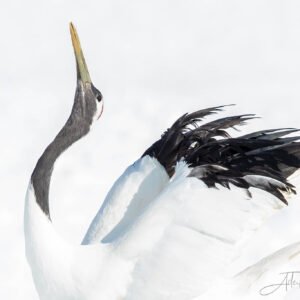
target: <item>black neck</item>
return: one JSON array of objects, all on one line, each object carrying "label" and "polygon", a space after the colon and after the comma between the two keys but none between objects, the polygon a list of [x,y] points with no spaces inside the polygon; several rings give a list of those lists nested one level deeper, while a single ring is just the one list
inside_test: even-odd
[{"label": "black neck", "polygon": [[48,217],[50,220],[49,201],[49,191],[51,176],[54,168],[54,164],[57,159],[68,147],[88,133],[89,129],[89,125],[80,121],[78,117],[74,111],[74,106],[72,113],[66,124],[58,134],[54,140],[46,149],[38,161],[34,170],[31,177],[32,184],[35,192],[36,200],[38,204],[42,210]]}]

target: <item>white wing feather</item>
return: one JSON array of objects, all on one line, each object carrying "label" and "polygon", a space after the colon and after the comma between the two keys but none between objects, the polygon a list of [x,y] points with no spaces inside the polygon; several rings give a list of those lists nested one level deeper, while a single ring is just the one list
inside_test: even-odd
[{"label": "white wing feather", "polygon": [[129,206],[131,211],[137,213],[162,191],[170,179],[164,169],[155,158],[145,156],[137,161],[126,169],[124,172],[114,184],[107,195],[100,209],[93,220],[83,240],[82,244],[91,244],[100,242],[114,227],[117,231],[119,221],[123,218],[123,226],[124,224],[124,216],[126,215],[125,221],[130,217],[127,213]]},{"label": "white wing feather", "polygon": [[170,182],[160,194],[143,208],[132,222],[122,230],[120,229],[109,241],[114,247],[116,253],[128,260],[134,261],[135,265],[132,275],[132,282],[127,291],[127,299],[154,299],[159,300],[166,299],[181,300],[190,299],[205,292],[211,284],[212,279],[223,276],[233,259],[237,257],[242,249],[243,241],[267,218],[283,206],[280,201],[264,192],[252,192],[256,196],[250,201],[243,190],[232,187],[232,191],[221,187],[217,189],[209,189],[200,181],[194,178],[187,177],[190,171],[185,163],[181,162],[177,167],[175,175]]},{"label": "white wing feather", "polygon": [[[295,202],[275,216],[261,228],[247,244],[241,260],[231,266],[226,279],[222,278],[217,282],[215,282],[207,292],[192,300],[226,299],[235,300],[241,299],[250,300],[259,300],[263,298],[262,295],[267,296],[267,299],[274,300],[296,300],[300,299],[300,242],[287,243],[288,246],[282,246],[282,237],[286,234],[285,231],[291,229],[292,226],[298,223],[300,209],[299,202],[299,196],[296,196]],[[246,268],[241,268],[241,263],[249,260],[250,253],[263,254],[264,258],[260,259],[255,263]],[[296,186],[300,187],[300,180],[299,171],[288,179]],[[295,229],[295,233],[291,236],[291,232],[289,232],[289,237],[296,242],[300,238],[295,234],[299,231]],[[267,244],[263,245],[263,240],[267,241]],[[276,228],[276,233],[270,230]],[[239,268],[240,271],[235,274]]]}]

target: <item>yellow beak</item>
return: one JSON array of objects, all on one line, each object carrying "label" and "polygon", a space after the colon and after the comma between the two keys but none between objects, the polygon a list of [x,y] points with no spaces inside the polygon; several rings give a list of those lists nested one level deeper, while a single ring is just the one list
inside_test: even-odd
[{"label": "yellow beak", "polygon": [[84,84],[87,83],[91,83],[91,80],[87,66],[80,43],[80,42],[76,29],[72,23],[70,23],[70,32],[72,40],[73,47],[75,55],[77,66],[78,77],[81,79]]}]

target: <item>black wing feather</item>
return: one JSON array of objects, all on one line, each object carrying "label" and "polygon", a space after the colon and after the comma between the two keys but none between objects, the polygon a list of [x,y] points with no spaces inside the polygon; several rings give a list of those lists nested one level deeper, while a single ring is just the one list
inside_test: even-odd
[{"label": "black wing feather", "polygon": [[205,117],[222,111],[225,106],[217,106],[182,115],[142,156],[149,155],[156,158],[165,168],[170,177],[174,174],[176,163],[182,159],[192,168],[189,176],[199,178],[209,187],[214,187],[218,184],[230,189],[230,184],[246,189],[250,197],[249,188],[254,187],[264,190],[272,194],[287,205],[286,193],[295,193],[295,187],[288,182],[288,177],[294,173],[300,166],[300,141],[300,137],[286,137],[287,135],[295,133],[300,130],[293,128],[270,129],[255,132],[235,138],[231,137],[227,129],[245,125],[247,121],[256,118],[253,114],[240,115],[218,119],[199,126],[199,122]]}]

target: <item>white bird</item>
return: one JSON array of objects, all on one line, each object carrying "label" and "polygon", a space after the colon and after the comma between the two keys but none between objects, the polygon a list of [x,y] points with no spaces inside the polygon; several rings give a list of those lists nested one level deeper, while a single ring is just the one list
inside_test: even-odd
[{"label": "white bird", "polygon": [[26,254],[40,299],[71,300],[135,300],[192,299],[208,291],[212,281],[223,276],[232,262],[242,251],[244,241],[271,215],[287,204],[287,195],[295,193],[294,186],[287,181],[288,177],[300,167],[300,144],[297,137],[285,137],[297,129],[278,129],[262,131],[231,139],[226,129],[243,124],[254,115],[242,115],[219,119],[200,126],[199,123],[204,117],[223,110],[221,106],[206,109],[183,115],[132,165],[128,167],[111,189],[94,219],[81,245],[73,245],[64,240],[52,225],[49,208],[49,187],[55,161],[70,146],[88,133],[91,127],[102,114],[103,102],[101,93],[92,83],[75,28],[71,23],[70,28],[77,66],[77,86],[72,112],[65,125],[40,157],[32,174],[26,196],[24,220]]}]

